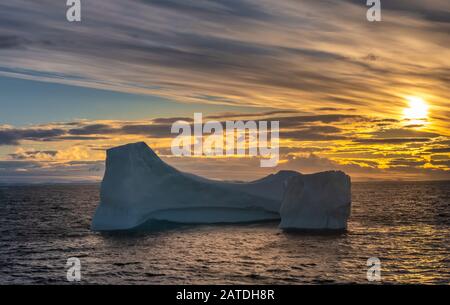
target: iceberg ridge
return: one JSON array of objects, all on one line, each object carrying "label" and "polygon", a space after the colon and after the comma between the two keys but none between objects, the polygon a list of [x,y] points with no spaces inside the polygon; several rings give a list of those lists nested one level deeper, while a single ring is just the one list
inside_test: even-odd
[{"label": "iceberg ridge", "polygon": [[[312,179],[331,179],[329,183],[339,185],[344,173],[338,174],[334,179],[328,174],[320,176],[304,175],[294,171],[282,171],[252,182],[237,182],[215,181],[177,170],[164,162],[143,141],[109,149],[107,153],[105,174],[101,184],[100,201],[92,220],[91,229],[97,231],[131,230],[151,220],[184,223],[228,223],[261,221],[281,219],[280,228],[290,228],[294,226],[309,225],[305,222],[295,222],[291,218],[306,211],[311,215],[319,216],[320,212],[329,210],[317,209],[317,214],[311,213],[298,199],[306,200],[311,193],[303,189],[300,193],[296,189],[301,181],[308,181]],[[311,186],[319,191],[322,186],[331,191],[341,191],[346,194],[346,180],[344,179],[343,189],[315,183],[303,182],[307,187]],[[319,221],[317,226],[324,225],[333,227],[338,227],[348,219],[335,222]],[[329,205],[323,202],[335,196],[331,195],[322,200],[308,202],[308,206],[315,203]],[[343,212],[335,217],[346,216]],[[343,202],[348,198],[343,195]]]}]

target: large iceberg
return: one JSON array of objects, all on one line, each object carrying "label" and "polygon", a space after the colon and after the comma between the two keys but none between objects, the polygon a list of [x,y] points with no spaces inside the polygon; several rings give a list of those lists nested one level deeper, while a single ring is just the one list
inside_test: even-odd
[{"label": "large iceberg", "polygon": [[[133,229],[149,221],[166,221],[180,223],[231,223],[276,220],[280,218],[280,209],[282,201],[281,216],[290,220],[282,223],[282,227],[290,228],[303,222],[290,221],[294,214],[288,215],[291,210],[299,217],[295,206],[301,204],[295,201],[295,188],[301,185],[296,182],[307,179],[312,175],[303,175],[294,171],[281,171],[256,181],[246,183],[209,180],[192,174],[182,172],[165,163],[144,142],[140,142],[112,148],[107,151],[106,170],[101,186],[100,203],[94,215],[91,227],[93,231],[108,231]],[[325,225],[335,227],[335,222],[321,222]],[[331,194],[329,198],[335,201],[335,194]],[[346,217],[338,223],[346,223]],[[318,200],[318,204],[328,204]],[[339,188],[326,188],[333,191]],[[337,179],[332,183],[340,183]]]}]

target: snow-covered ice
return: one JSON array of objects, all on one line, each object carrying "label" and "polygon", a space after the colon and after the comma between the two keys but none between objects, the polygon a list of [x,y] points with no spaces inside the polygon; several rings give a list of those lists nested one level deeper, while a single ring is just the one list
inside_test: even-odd
[{"label": "snow-covered ice", "polygon": [[[311,228],[311,223],[303,221],[304,215],[317,217],[314,228],[322,224],[327,228],[339,228],[345,222],[348,215],[339,209],[335,211],[333,207],[339,207],[348,197],[346,185],[340,185],[343,181],[339,173],[334,174],[324,173],[318,174],[317,179],[312,179],[316,175],[303,175],[294,171],[282,171],[252,182],[231,182],[211,180],[177,170],[164,162],[143,141],[112,148],[107,151],[106,170],[101,186],[100,203],[93,218],[91,229],[97,231],[105,231],[133,229],[151,220],[158,220],[182,223],[236,223],[279,219],[281,207],[282,228],[300,228],[304,225]],[[314,192],[318,192],[320,200],[314,200]],[[306,187],[299,189],[298,184],[301,180]],[[329,193],[329,198],[323,194],[325,189]],[[313,208],[311,204],[318,204],[322,206]],[[335,219],[341,215],[342,219]],[[320,183],[321,178],[326,179]],[[327,214],[322,215],[321,211]]]},{"label": "snow-covered ice", "polygon": [[238,183],[218,181],[214,181],[190,174],[181,172],[165,163],[145,144],[141,142],[108,149],[107,154],[105,175],[101,185],[100,204],[95,213],[92,223],[92,229],[98,231],[131,229],[140,225],[149,220],[162,220],[183,223],[213,223],[244,222],[279,219],[279,210],[286,179],[299,174],[291,171],[284,171],[250,183]]},{"label": "snow-covered ice", "polygon": [[347,220],[350,214],[351,206],[351,181],[349,176],[342,172],[338,171],[330,171],[307,175],[300,175],[289,179],[284,197],[280,210],[281,219],[280,228],[285,229],[321,229],[344,230],[347,228]]}]

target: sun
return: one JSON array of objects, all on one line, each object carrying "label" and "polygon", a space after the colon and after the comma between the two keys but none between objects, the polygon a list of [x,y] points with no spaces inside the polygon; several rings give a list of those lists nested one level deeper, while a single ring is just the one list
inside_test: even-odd
[{"label": "sun", "polygon": [[403,109],[403,115],[404,119],[410,121],[407,123],[414,124],[423,124],[427,121],[428,115],[428,111],[429,107],[425,100],[423,98],[415,96],[411,96],[406,98],[408,102],[408,108]]}]

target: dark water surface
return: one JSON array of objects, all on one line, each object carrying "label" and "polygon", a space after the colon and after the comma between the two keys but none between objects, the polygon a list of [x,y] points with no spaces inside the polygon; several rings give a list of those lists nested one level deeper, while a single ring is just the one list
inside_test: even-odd
[{"label": "dark water surface", "polygon": [[78,257],[81,261],[82,283],[96,283],[127,284],[131,283],[166,284],[235,284],[366,283],[366,262],[369,257],[378,257],[382,264],[382,282],[387,283],[450,283],[450,182],[422,182],[374,183],[354,183],[352,212],[348,233],[331,235],[284,233],[277,228],[277,223],[267,223],[240,225],[194,226],[183,226],[156,232],[103,235],[89,231],[91,218],[99,199],[99,185],[0,186],[0,284],[17,283],[66,283],[66,262],[69,257]]}]

